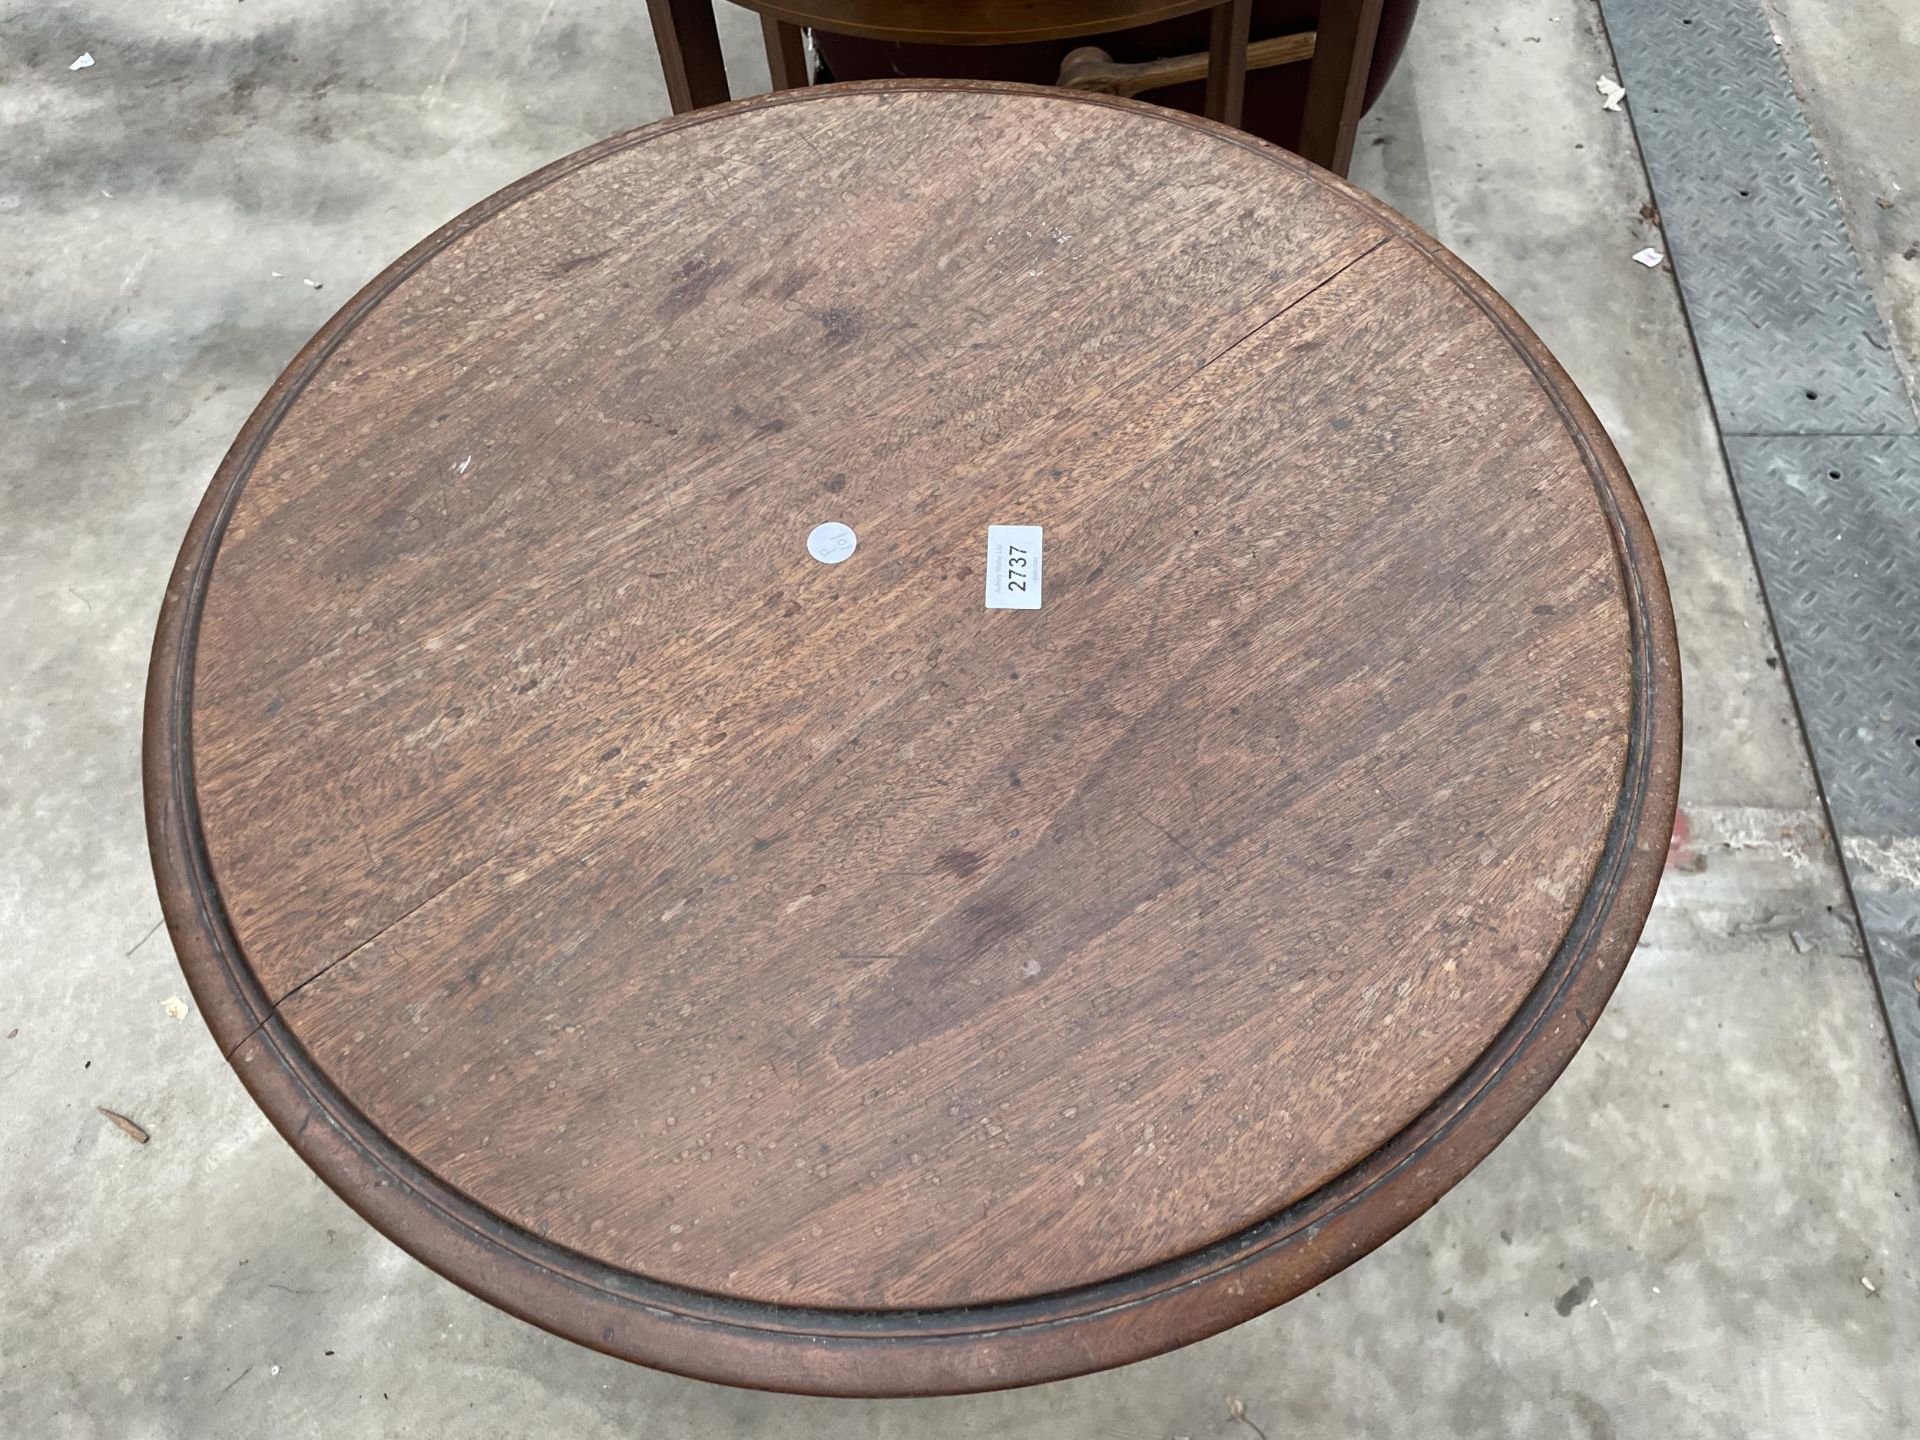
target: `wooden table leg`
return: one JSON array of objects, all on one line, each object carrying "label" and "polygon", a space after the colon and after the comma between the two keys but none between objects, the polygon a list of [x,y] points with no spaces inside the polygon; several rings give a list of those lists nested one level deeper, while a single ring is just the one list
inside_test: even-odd
[{"label": "wooden table leg", "polygon": [[1241,124],[1244,95],[1251,7],[1251,0],[1226,0],[1211,11],[1208,71],[1204,110],[1208,117],[1236,127]]},{"label": "wooden table leg", "polygon": [[1383,0],[1322,0],[1314,58],[1310,73],[1300,153],[1308,159],[1344,177],[1350,166],[1356,133],[1372,65]]},{"label": "wooden table leg", "polygon": [[809,82],[806,66],[804,39],[801,27],[765,14],[761,16],[772,86],[775,91],[805,87]]},{"label": "wooden table leg", "polygon": [[726,101],[729,93],[712,0],[647,0],[673,113],[678,114]]}]

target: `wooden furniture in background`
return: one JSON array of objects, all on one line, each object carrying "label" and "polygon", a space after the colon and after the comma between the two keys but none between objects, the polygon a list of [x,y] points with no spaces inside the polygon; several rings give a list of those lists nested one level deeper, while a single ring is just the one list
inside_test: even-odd
[{"label": "wooden furniture in background", "polygon": [[[1580,394],[1512,311],[1457,261],[1386,209],[1277,149],[1162,108],[1064,91],[905,81],[793,91],[650,126],[554,163],[452,221],[355,296],[299,355],[236,439],[186,537],[160,620],[148,696],[145,768],[153,859],[169,928],[201,1011],[239,1074],[292,1146],[370,1222],[438,1271],[515,1314],[610,1353],[733,1383],[852,1395],[978,1390],[1086,1372],[1191,1342],[1296,1296],[1400,1230],[1483,1158],[1549,1086],[1600,1014],[1649,908],[1672,830],[1679,743],[1677,652],[1659,559],[1629,479]],[[1039,609],[987,608],[989,526],[1041,526]]]},{"label": "wooden furniture in background", "polygon": [[[1122,63],[1098,47],[1081,47],[1070,52],[1062,62],[1058,83],[1064,88],[1128,97],[1173,85],[1205,80],[1210,66],[1207,54],[1183,55],[1145,62]],[[1247,71],[1310,60],[1314,52],[1315,38],[1313,31],[1267,39],[1248,46]]]},{"label": "wooden furniture in background", "polygon": [[1322,0],[1307,94],[1300,154],[1344,177],[1349,170],[1382,13],[1383,0]]},{"label": "wooden furniture in background", "polygon": [[[1213,11],[1207,54],[1169,57],[1148,75],[1140,67],[1113,88],[1094,80],[1093,57],[1081,54],[1077,81],[1063,68],[1061,82],[1121,95],[1194,80],[1207,80],[1207,116],[1239,125],[1246,68],[1312,60],[1301,154],[1343,176],[1348,170],[1380,24],[1382,0],[1323,0],[1319,31],[1261,41],[1250,59],[1247,41],[1251,0],[1002,0],[983,5],[954,5],[945,0],[738,0],[761,15],[773,88],[777,91],[807,84],[803,29],[808,27],[876,39],[914,43],[991,46],[1097,34],[1207,9]],[[648,0],[674,113],[725,101],[729,93],[710,0]]]},{"label": "wooden furniture in background", "polygon": [[[1212,11],[1209,52],[1201,72],[1208,84],[1206,114],[1232,126],[1240,123],[1251,0],[992,0],[960,5],[938,0],[740,0],[762,17],[772,85],[777,91],[807,84],[802,29],[815,28],[878,39],[975,46],[992,46],[1096,34],[1206,10]],[[648,0],[674,113],[725,101],[729,94],[710,0]],[[1372,0],[1376,29],[1379,4]],[[1371,58],[1370,42],[1362,69]]]},{"label": "wooden furniture in background", "polygon": [[[1301,154],[1344,176],[1350,168],[1355,136],[1364,107],[1365,89],[1380,19],[1379,0],[1364,4],[1326,6],[1329,16],[1327,61],[1311,70]],[[1209,73],[1209,56],[1197,54],[1129,64],[1117,63],[1104,50],[1084,46],[1069,53],[1061,65],[1060,86],[1127,97],[1205,78]],[[1317,59],[1319,52],[1318,32],[1304,32],[1257,41],[1248,47],[1245,69],[1253,70]]]},{"label": "wooden furniture in background", "polygon": [[[1376,8],[1360,9],[1357,0],[1252,0],[1248,67],[1240,128],[1345,174],[1360,116],[1386,84],[1416,19],[1417,0],[1385,0]],[[816,26],[810,36],[814,78],[847,81],[915,76],[1043,84],[1065,83],[1090,56],[1072,57],[1076,49],[1095,47],[1115,66],[1137,66],[1157,76],[1150,88],[1137,88],[1136,71],[1124,75],[1128,89],[1146,101],[1197,114],[1206,114],[1207,22],[1197,13],[1063,38],[968,46],[904,38],[872,38]],[[1318,25],[1329,28],[1328,63],[1312,63]]]}]

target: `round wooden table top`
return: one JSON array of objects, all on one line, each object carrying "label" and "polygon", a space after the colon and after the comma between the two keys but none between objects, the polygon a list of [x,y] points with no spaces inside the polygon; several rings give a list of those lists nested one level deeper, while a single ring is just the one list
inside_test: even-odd
[{"label": "round wooden table top", "polygon": [[1483,1157],[1549,1085],[1595,1020],[1643,924],[1668,843],[1678,764],[1678,665],[1664,578],[1635,494],[1599,424],[1540,344],[1481,280],[1382,205],[1265,143],[1166,109],[1055,91],[908,81],[789,92],[652,125],[564,159],[480,204],[397,262],[331,320],[264,399],[221,467],[186,539],[156,641],[146,753],[150,829],[167,920],[203,1014],[255,1096],[297,1150],[372,1224],[494,1304],[590,1345],[675,1371],[772,1388],[874,1394],[995,1388],[1122,1363],[1207,1335],[1300,1293],[1396,1232]]}]

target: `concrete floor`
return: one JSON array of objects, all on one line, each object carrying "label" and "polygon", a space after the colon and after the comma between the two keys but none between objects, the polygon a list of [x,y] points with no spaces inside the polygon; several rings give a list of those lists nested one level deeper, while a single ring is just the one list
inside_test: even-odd
[{"label": "concrete floor", "polygon": [[[98,0],[0,7],[0,356],[8,440],[0,456],[0,1136],[0,1433],[34,1436],[381,1435],[1251,1437],[1230,1400],[1269,1436],[1899,1437],[1920,1431],[1920,1280],[1915,1263],[1920,1159],[1775,655],[1670,275],[1637,267],[1647,189],[1625,116],[1601,112],[1593,82],[1611,63],[1588,0],[1428,0],[1407,59],[1364,136],[1357,176],[1465,256],[1531,320],[1597,405],[1645,494],[1672,578],[1687,666],[1689,841],[1615,1001],[1562,1082],[1477,1173],[1398,1239],[1297,1303],[1201,1345],[1114,1373],[1010,1394],[928,1402],[829,1402],[762,1396],[654,1374],[546,1337],[442,1282],[371,1231],[306,1170],[259,1116],[198,1022],[163,1008],[183,990],[148,877],[139,804],[138,713],[150,629],[177,540],[221,452],[259,395],[309,332],[379,266],[463,206],[548,159],[665,110],[641,7],[626,0],[514,0],[406,8],[371,0]],[[764,85],[752,23],[726,10],[738,88]],[[1802,34],[1847,0],[1784,0]],[[101,1104],[135,1117],[153,1136],[139,1147],[95,1112]]]}]

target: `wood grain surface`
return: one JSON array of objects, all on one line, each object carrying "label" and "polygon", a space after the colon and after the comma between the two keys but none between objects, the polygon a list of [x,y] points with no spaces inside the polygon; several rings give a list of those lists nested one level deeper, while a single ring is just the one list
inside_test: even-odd
[{"label": "wood grain surface", "polygon": [[[297,360],[237,441],[188,537],[160,627],[149,704],[148,803],[162,900],[202,1011],[267,1111],[336,1189],[422,1258],[508,1309],[617,1354],[740,1383],[858,1393],[969,1389],[1069,1374],[1179,1345],[1296,1294],[1404,1225],[1496,1143],[1566,1063],[1624,965],[1658,877],[1677,779],[1678,670],[1659,564],[1625,475],[1572,385],[1485,285],[1386,210],[1267,145],[1167,110],[1055,91],[911,82],[795,91],[654,125],[561,162],[468,212],[356,297]],[[988,525],[1044,527],[1043,608],[983,606]],[[859,536],[844,563],[812,559],[808,531],[836,520]]]}]

